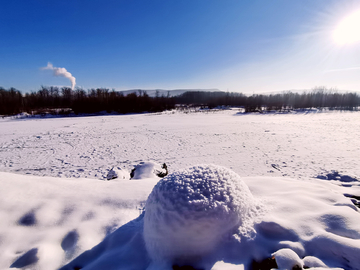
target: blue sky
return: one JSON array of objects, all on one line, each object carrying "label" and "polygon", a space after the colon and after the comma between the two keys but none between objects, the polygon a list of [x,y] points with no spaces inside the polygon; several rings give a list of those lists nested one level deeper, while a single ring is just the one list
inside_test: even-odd
[{"label": "blue sky", "polygon": [[50,70],[41,70],[50,62],[56,67],[63,67],[76,78],[76,85],[86,89],[100,87],[121,90],[138,88],[151,89],[216,88],[225,91],[236,91],[248,93],[277,91],[293,89],[310,89],[316,86],[334,87],[340,90],[360,90],[360,43],[338,44],[334,41],[333,32],[337,25],[347,16],[360,8],[360,1],[302,0],[241,1],[237,0],[90,0],[85,1],[13,0],[0,2],[0,86],[7,88],[12,87],[25,91],[38,90],[41,85],[71,85],[69,80],[63,77],[55,77]]}]

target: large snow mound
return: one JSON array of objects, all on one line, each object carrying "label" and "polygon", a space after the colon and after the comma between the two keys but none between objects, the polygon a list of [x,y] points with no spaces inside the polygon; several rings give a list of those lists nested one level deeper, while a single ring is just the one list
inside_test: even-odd
[{"label": "large snow mound", "polygon": [[248,187],[236,173],[224,167],[213,165],[199,165],[172,173],[158,182],[147,199],[144,223],[144,237],[147,249],[151,258],[155,261],[163,261],[175,264],[190,264],[213,250],[221,240],[238,232],[248,233],[251,229],[256,203]]}]

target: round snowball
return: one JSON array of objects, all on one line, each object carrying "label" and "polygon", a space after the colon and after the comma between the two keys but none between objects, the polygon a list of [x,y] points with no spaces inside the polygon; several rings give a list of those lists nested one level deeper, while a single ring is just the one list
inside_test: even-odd
[{"label": "round snowball", "polygon": [[213,165],[199,165],[172,173],[160,180],[153,189],[146,202],[144,222],[144,238],[149,254],[153,260],[181,261],[187,263],[212,251],[225,236],[234,234],[240,227],[245,225],[250,217],[249,213],[254,204],[253,198],[247,186],[236,173],[224,167]]}]

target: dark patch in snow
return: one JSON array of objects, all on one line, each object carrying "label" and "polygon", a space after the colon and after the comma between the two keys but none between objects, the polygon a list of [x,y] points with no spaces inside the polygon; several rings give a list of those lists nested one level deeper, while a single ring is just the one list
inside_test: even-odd
[{"label": "dark patch in snow", "polygon": [[92,211],[87,212],[83,217],[82,220],[84,221],[93,219],[95,217],[95,213]]},{"label": "dark patch in snow", "polygon": [[105,205],[109,206],[113,208],[124,208],[129,209],[133,208],[136,203],[129,200],[119,200],[109,199],[105,199],[101,201],[100,200],[100,205]]},{"label": "dark patch in snow", "polygon": [[141,205],[136,208],[139,210],[139,215],[143,214],[145,211],[145,206],[146,202],[144,201],[139,204]]},{"label": "dark patch in snow", "polygon": [[21,256],[14,262],[12,264],[10,267],[11,268],[22,268],[31,264],[32,264],[36,263],[39,259],[37,256],[38,249],[37,248],[33,248]]},{"label": "dark patch in snow", "polygon": [[[325,214],[320,217],[324,224],[324,227],[326,231],[340,236],[352,239],[360,239],[360,233],[347,227],[347,223],[346,218],[343,217],[338,215],[329,214]],[[345,231],[344,228],[348,228]]]},{"label": "dark patch in snow", "polygon": [[253,260],[251,266],[251,270],[264,270],[277,269],[278,267],[274,256],[270,258],[267,258],[259,262]]},{"label": "dark patch in snow", "polygon": [[285,228],[274,222],[267,222],[263,221],[255,226],[256,231],[266,237],[270,239],[279,240],[286,240],[295,241],[299,240],[297,235],[293,230]]},{"label": "dark patch in snow", "polygon": [[36,225],[37,221],[36,222],[35,212],[33,211],[31,211],[27,213],[19,219],[18,224],[20,225],[27,226],[31,226]]},{"label": "dark patch in snow", "polygon": [[351,182],[360,181],[355,177],[354,177],[347,175],[343,175],[339,173],[340,172],[333,170],[335,171],[331,171],[331,173],[327,173],[326,175],[320,175],[316,176],[316,178],[324,180],[337,180],[343,182]]},{"label": "dark patch in snow", "polygon": [[58,225],[62,225],[73,212],[74,212],[75,208],[74,206],[66,206],[63,210],[61,214],[61,218],[60,219],[57,223]]},{"label": "dark patch in snow", "polygon": [[275,164],[271,164],[272,167],[277,170],[280,171],[279,165]]},{"label": "dark patch in snow", "polygon": [[71,231],[62,239],[61,246],[64,251],[68,251],[69,250],[74,249],[78,241],[79,237],[79,235],[77,231],[75,230]]},{"label": "dark patch in snow", "polygon": [[130,173],[130,178],[133,178],[135,173],[136,168],[133,168]]},{"label": "dark patch in snow", "polygon": [[344,194],[345,197],[347,197],[351,198],[352,203],[359,208],[360,208],[360,196],[353,195],[349,194]]},{"label": "dark patch in snow", "polygon": [[[141,231],[142,231],[143,221],[143,215],[140,216],[117,229],[96,246],[80,255],[66,265],[62,266],[59,270],[78,270],[83,268],[90,269],[145,269],[149,266],[150,260],[147,253]],[[122,246],[121,251],[114,254],[114,248],[117,246]],[[104,265],[108,266],[110,267],[104,267]]]}]

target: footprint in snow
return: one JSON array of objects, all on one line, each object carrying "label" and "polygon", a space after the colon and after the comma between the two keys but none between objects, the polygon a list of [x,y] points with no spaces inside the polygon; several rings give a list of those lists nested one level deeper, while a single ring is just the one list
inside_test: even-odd
[{"label": "footprint in snow", "polygon": [[69,232],[68,233],[63,239],[61,243],[61,246],[65,253],[65,258],[68,260],[72,259],[73,255],[74,255],[77,248],[77,243],[79,239],[79,235],[77,231],[75,230]]},{"label": "footprint in snow", "polygon": [[19,225],[27,226],[31,226],[36,225],[37,221],[36,222],[35,212],[32,210],[21,217],[18,222]]},{"label": "footprint in snow", "polygon": [[39,259],[37,256],[38,249],[37,248],[33,248],[22,255],[14,262],[11,264],[10,268],[22,268],[31,264],[32,264],[36,263]]},{"label": "footprint in snow", "polygon": [[75,248],[79,238],[79,235],[77,231],[75,230],[69,232],[68,233],[63,239],[61,243],[61,245],[62,249],[66,252],[74,249]]}]

